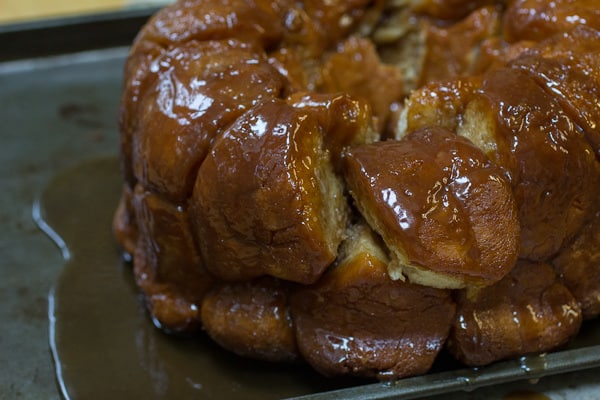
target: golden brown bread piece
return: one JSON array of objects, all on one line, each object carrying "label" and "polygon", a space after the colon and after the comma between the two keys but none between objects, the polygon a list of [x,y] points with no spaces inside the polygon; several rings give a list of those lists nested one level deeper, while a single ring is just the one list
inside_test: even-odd
[{"label": "golden brown bread piece", "polygon": [[[583,307],[586,318],[599,312],[597,223],[589,220],[597,209],[593,204],[599,189],[600,111],[594,99],[600,91],[597,20],[593,2],[512,0],[461,0],[301,1],[279,0],[180,0],[157,14],[137,37],[128,60],[120,119],[122,166],[126,184],[114,224],[117,239],[134,257],[135,276],[157,325],[171,331],[190,332],[203,326],[217,342],[239,354],[271,360],[294,359],[296,337],[305,358],[326,374],[352,374],[387,379],[425,372],[443,343],[446,311],[453,307],[445,291],[392,280],[406,273],[412,281],[447,287],[503,285],[518,256],[552,261],[561,278]],[[563,322],[560,305],[572,304],[566,288],[553,284],[546,267],[535,266],[543,280],[524,288],[527,293],[549,287],[538,323],[529,331]],[[501,327],[491,325],[485,331],[494,352],[465,346],[468,360],[490,360],[538,349],[527,339],[526,346],[508,340]],[[388,248],[366,245],[357,227],[340,253],[347,220],[361,219],[360,213],[384,238]],[[383,195],[407,198],[391,220],[380,217],[383,202],[370,201]],[[578,328],[576,322],[542,342],[544,351],[561,343]],[[405,237],[403,211],[426,221]],[[420,323],[406,327],[419,302],[440,304],[417,313]],[[359,210],[349,208],[341,176],[345,175]],[[289,288],[294,287],[297,316],[285,312]],[[349,344],[350,352],[322,334],[325,327]],[[416,339],[398,347],[398,331]],[[386,351],[376,358],[378,337],[384,340]],[[391,137],[397,141],[368,144]],[[393,182],[396,171],[405,181]],[[415,89],[405,105],[402,98]],[[551,33],[557,36],[536,43]]]},{"label": "golden brown bread piece", "polygon": [[503,36],[507,41],[512,42],[523,40],[542,41],[556,34],[567,32],[576,26],[587,25],[596,30],[600,29],[600,9],[596,0],[510,0],[503,19]]},{"label": "golden brown bread piece", "polygon": [[464,78],[430,84],[414,92],[407,102],[395,136],[400,137],[410,131],[428,125],[447,127],[468,138],[487,153],[498,165],[504,168],[511,182],[517,200],[522,231],[520,256],[536,260],[545,260],[554,255],[576,234],[590,215],[590,208],[598,193],[599,181],[598,164],[592,152],[597,151],[598,133],[596,120],[600,114],[593,94],[600,90],[600,81],[596,70],[600,60],[593,49],[600,44],[598,33],[582,26],[568,33],[551,38],[532,47],[517,49],[507,67],[494,66],[480,78]]},{"label": "golden brown bread piece", "polygon": [[395,3],[408,2],[410,7],[417,13],[445,20],[459,20],[467,16],[472,12],[478,9],[484,8],[486,6],[500,3],[503,1],[493,0],[393,0],[390,2]]},{"label": "golden brown bread piece", "polygon": [[479,55],[479,49],[482,42],[489,38],[497,35],[499,31],[500,17],[500,7],[489,6],[477,9],[463,19],[449,26],[444,24],[443,25],[429,24],[425,44],[425,55],[419,81],[419,86],[432,82],[451,78],[471,75]]},{"label": "golden brown bread piece", "polygon": [[581,306],[584,319],[591,319],[600,315],[600,211],[597,211],[593,218],[587,223],[574,240],[570,243],[552,260],[552,264],[562,282],[573,294]]},{"label": "golden brown bread piece", "polygon": [[187,42],[162,53],[152,64],[152,71],[158,75],[154,83],[149,87],[145,97],[140,102],[138,125],[132,139],[133,161],[135,176],[146,188],[162,194],[177,201],[185,200],[190,196],[199,165],[207,154],[214,137],[255,104],[279,96],[285,81],[266,61],[263,51],[247,43],[234,40],[212,41]]},{"label": "golden brown bread piece", "polygon": [[388,258],[379,240],[365,223],[360,223],[352,227],[342,247],[338,261],[316,284],[299,288],[292,296],[291,308],[299,351],[314,368],[326,375],[354,375],[388,380],[424,373],[429,369],[444,344],[455,309],[449,291],[425,287],[404,282],[391,280],[387,273]]},{"label": "golden brown bread piece", "polygon": [[[556,35],[523,52],[510,63],[511,67],[520,69],[529,75],[552,96],[556,99],[573,120],[577,123],[582,130],[585,137],[595,153],[598,160],[600,160],[600,105],[597,99],[600,95],[600,55],[598,51],[600,47],[600,32],[583,25],[564,33]],[[597,18],[600,20],[600,11]]]},{"label": "golden brown bread piece", "polygon": [[293,107],[280,99],[258,105],[239,119],[216,140],[210,153],[200,168],[191,202],[194,225],[205,264],[214,275],[225,280],[244,280],[266,275],[301,283],[311,283],[317,280],[325,269],[334,261],[345,227],[348,211],[341,181],[335,175],[317,118],[312,113]]},{"label": "golden brown bread piece", "polygon": [[394,135],[398,141],[410,132],[429,127],[438,127],[455,133],[460,127],[466,107],[482,84],[480,76],[476,76],[433,82],[425,85],[416,90],[406,99],[404,108],[399,119]]},{"label": "golden brown bread piece", "polygon": [[494,285],[476,291],[462,290],[457,297],[457,310],[452,331],[448,340],[448,349],[458,359],[470,366],[481,366],[502,359],[533,353],[541,353],[563,345],[578,332],[582,319],[581,309],[573,296],[558,280],[553,270],[548,264],[527,262],[520,262],[509,275]]},{"label": "golden brown bread piece", "polygon": [[467,140],[441,128],[430,127],[412,132],[399,141],[388,141],[354,147],[346,153],[346,182],[359,210],[375,231],[379,233],[390,250],[393,258],[388,271],[395,280],[406,276],[410,282],[441,288],[460,288],[470,285],[488,285],[499,280],[513,268],[518,252],[519,223],[512,191],[500,169],[493,165],[484,153]]},{"label": "golden brown bread piece", "polygon": [[208,274],[203,265],[190,228],[190,220],[186,208],[172,203],[151,192],[146,191],[138,185],[133,195],[133,202],[139,235],[134,253],[134,274],[136,283],[142,291],[155,324],[169,331],[181,333],[191,333],[197,331],[201,326],[200,309],[202,298],[214,283],[214,279]]},{"label": "golden brown bread piece", "polygon": [[473,100],[468,104],[459,133],[470,138],[481,148],[485,149],[490,158],[504,169],[511,182],[517,203],[521,225],[521,257],[536,260],[545,260],[558,252],[562,246],[578,231],[589,214],[596,194],[598,183],[598,164],[589,145],[583,138],[581,129],[565,111],[554,97],[549,94],[524,72],[514,68],[496,68],[484,74],[482,86]]},{"label": "golden brown bread piece", "polygon": [[331,94],[320,94],[308,92],[295,92],[286,101],[295,108],[314,114],[317,118],[320,129],[323,135],[323,144],[329,152],[336,173],[342,173],[342,155],[344,150],[355,145],[374,142],[380,139],[379,131],[374,127],[374,120],[369,103],[358,100],[345,93]]},{"label": "golden brown bread piece", "polygon": [[271,278],[266,277],[255,280],[236,283],[219,283],[205,297],[202,303],[201,313],[203,325],[208,335],[223,347],[239,355],[269,361],[294,361],[298,356],[293,328],[293,324],[289,311],[289,285],[284,282]]},{"label": "golden brown bread piece", "polygon": [[117,208],[115,212],[113,223],[113,232],[117,241],[121,246],[127,259],[133,256],[137,242],[138,236],[137,221],[136,223],[135,211],[133,207],[133,191],[126,183],[123,187]]},{"label": "golden brown bread piece", "polygon": [[322,68],[320,80],[316,86],[316,90],[325,93],[336,93],[340,92],[347,93],[356,98],[365,100],[371,107],[374,115],[377,119],[378,131],[382,131],[387,125],[391,110],[389,106],[402,100],[404,93],[402,77],[398,69],[381,63],[375,47],[370,40],[355,37],[352,37],[340,44],[336,52],[326,59]]}]

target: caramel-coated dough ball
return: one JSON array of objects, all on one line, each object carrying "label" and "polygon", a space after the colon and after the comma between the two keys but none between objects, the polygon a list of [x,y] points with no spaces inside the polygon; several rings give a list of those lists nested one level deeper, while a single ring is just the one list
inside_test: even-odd
[{"label": "caramel-coated dough ball", "polygon": [[440,288],[458,288],[470,285],[488,285],[499,280],[513,268],[518,252],[519,223],[512,191],[502,172],[477,148],[468,140],[440,128],[428,128],[411,133],[402,140],[381,142],[353,148],[346,153],[346,181],[357,206],[368,222],[381,236],[392,252],[394,260],[390,266],[391,276],[400,280],[405,275],[411,282]]},{"label": "caramel-coated dough ball", "polygon": [[389,380],[424,373],[428,371],[445,342],[455,310],[449,290],[431,288],[391,279],[387,272],[388,258],[379,240],[366,224],[360,223],[349,230],[348,238],[343,244],[338,261],[315,285],[299,288],[292,296],[291,308],[299,351],[314,368],[327,376],[354,375]]},{"label": "caramel-coated dough ball", "polygon": [[468,365],[475,366],[485,365],[498,360],[526,354],[544,352],[562,345],[578,332],[582,319],[581,308],[569,290],[559,282],[555,273],[548,264],[527,262],[520,262],[509,275],[499,282],[493,285],[474,292],[462,291],[457,297],[457,311],[452,332],[448,342],[448,348],[455,357]]},{"label": "caramel-coated dough ball", "polygon": [[315,116],[303,110],[295,108],[281,100],[274,100],[255,107],[239,119],[216,140],[212,150],[200,168],[193,193],[192,208],[198,242],[207,268],[217,276],[226,280],[241,280],[266,275],[302,283],[313,283],[335,259],[345,226],[348,211],[340,180],[335,176],[328,151],[324,147],[321,129]]}]

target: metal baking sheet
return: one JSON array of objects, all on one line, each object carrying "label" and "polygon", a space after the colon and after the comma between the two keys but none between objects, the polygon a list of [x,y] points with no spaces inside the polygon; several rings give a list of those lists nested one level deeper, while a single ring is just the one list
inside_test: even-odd
[{"label": "metal baking sheet", "polygon": [[[65,261],[58,250],[35,225],[31,216],[32,205],[62,171],[77,170],[98,157],[115,159],[118,139],[116,111],[121,89],[122,70],[128,44],[152,10],[78,19],[0,28],[0,41],[3,45],[0,66],[0,139],[0,183],[3,194],[0,198],[0,252],[4,260],[0,265],[0,317],[3,321],[0,349],[0,358],[4,372],[0,376],[0,393],[7,398],[54,398],[62,390],[57,387],[54,367],[49,349],[48,328],[48,294],[64,272]],[[579,337],[565,349],[541,357],[502,362],[480,370],[467,369],[439,370],[425,376],[401,380],[394,384],[350,384],[337,390],[306,394],[319,399],[347,398],[360,399],[410,398],[442,394],[448,398],[450,392],[458,391],[456,399],[476,398],[478,393],[484,398],[496,398],[542,377],[541,381],[533,390],[546,393],[558,393],[579,398],[600,399],[600,386],[596,378],[600,364],[600,330],[598,321],[587,323]],[[107,34],[107,30],[123,24],[129,25],[121,33]],[[461,392],[494,384],[489,392]],[[87,365],[90,379],[94,379],[94,368],[107,368],[102,365]],[[96,351],[82,342],[79,347],[82,353]]]}]

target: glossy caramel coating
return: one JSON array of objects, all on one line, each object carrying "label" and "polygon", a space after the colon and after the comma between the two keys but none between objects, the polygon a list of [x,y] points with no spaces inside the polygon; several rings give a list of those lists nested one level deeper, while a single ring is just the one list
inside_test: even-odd
[{"label": "glossy caramel coating", "polygon": [[[445,341],[455,307],[446,289],[418,286],[415,282],[443,288],[470,288],[458,294],[463,312],[454,323],[453,353],[469,364],[477,365],[524,352],[551,350],[574,334],[581,319],[575,301],[544,264],[526,264],[506,277],[520,255],[536,260],[552,259],[555,270],[583,308],[585,318],[598,314],[597,222],[590,221],[600,189],[597,87],[598,12],[593,1],[489,0],[418,0],[404,1],[336,0],[181,0],[159,12],[141,31],[128,57],[120,115],[122,167],[126,183],[113,225],[117,239],[134,257],[134,274],[156,324],[169,331],[191,333],[202,327],[221,345],[240,355],[275,361],[303,358],[325,375],[355,375],[386,380],[426,372]],[[358,210],[351,216],[344,192],[350,189]],[[359,222],[363,216],[373,228],[360,224],[344,233],[348,219]],[[475,347],[473,337],[480,334],[489,348]],[[547,328],[550,334],[536,345],[534,337]],[[371,144],[393,132],[398,140]],[[479,317],[490,319],[487,327],[473,325]],[[518,318],[522,326],[510,325],[510,316]],[[540,292],[538,302],[522,303]],[[403,107],[404,95],[415,90]],[[370,229],[382,235],[384,246]]]},{"label": "glossy caramel coating", "polygon": [[388,259],[374,235],[366,225],[357,225],[352,229],[336,264],[316,284],[298,289],[292,296],[291,308],[299,350],[303,357],[316,369],[327,376],[350,375],[390,380],[427,372],[444,344],[454,313],[454,308],[449,291],[415,285],[405,282],[391,280],[387,272]]},{"label": "glossy caramel coating", "polygon": [[354,145],[374,142],[379,140],[379,134],[374,125],[374,120],[369,104],[344,93],[332,94],[320,94],[308,92],[298,92],[288,97],[287,102],[294,107],[311,113],[315,115],[323,133],[324,145],[329,152],[337,172],[341,172],[342,166],[342,154],[344,150]]},{"label": "glossy caramel coating", "polygon": [[331,93],[343,92],[363,100],[370,104],[373,114],[377,118],[378,130],[382,131],[386,125],[390,114],[390,105],[401,100],[404,94],[403,80],[397,68],[383,64],[380,59],[372,42],[362,38],[353,37],[341,43],[336,52],[329,56],[322,67],[321,80],[316,86],[316,90],[320,92]]},{"label": "glossy caramel coating", "polygon": [[464,77],[451,80],[434,82],[427,84],[412,92],[406,102],[404,110],[395,134],[395,139],[400,139],[407,134],[413,131],[429,127],[439,127],[455,133],[459,127],[467,105],[481,85],[481,79],[477,77]]},{"label": "glossy caramel coating", "polygon": [[146,24],[136,39],[134,46],[143,41],[150,41],[166,47],[174,44],[178,45],[191,41],[242,39],[248,43],[254,43],[262,47],[274,46],[281,38],[283,34],[283,27],[279,13],[281,6],[286,2],[274,0],[225,0],[217,2],[210,0],[181,0],[162,9]]},{"label": "glossy caramel coating", "polygon": [[414,11],[436,18],[447,20],[458,20],[462,19],[474,11],[489,5],[500,4],[503,1],[495,0],[411,0],[411,6]]},{"label": "glossy caramel coating", "polygon": [[139,107],[146,93],[157,79],[157,60],[164,51],[175,52],[174,48],[191,41],[242,39],[246,43],[255,43],[255,48],[273,45],[281,39],[283,31],[279,16],[276,12],[277,2],[259,1],[252,2],[240,0],[229,0],[216,3],[210,0],[184,0],[170,5],[158,11],[142,29],[134,42],[126,64],[124,78],[124,87],[119,115],[119,125],[121,133],[121,144],[120,149],[123,172],[127,181],[132,188],[135,184],[132,157],[133,134],[138,128]]},{"label": "glossy caramel coating", "polygon": [[113,218],[113,233],[117,241],[126,253],[127,257],[131,257],[134,253],[138,237],[138,229],[135,214],[135,210],[133,206],[133,190],[125,183],[122,190],[118,205]]},{"label": "glossy caramel coating", "polygon": [[561,281],[573,294],[581,306],[584,319],[591,319],[600,315],[600,211],[597,211],[594,216],[586,224],[574,240],[562,249],[558,256],[553,259],[552,263]]},{"label": "glossy caramel coating", "polygon": [[411,282],[437,287],[455,288],[470,285],[488,285],[499,280],[511,270],[517,258],[519,227],[515,203],[511,189],[502,172],[470,141],[440,128],[432,127],[413,132],[400,141],[387,141],[356,147],[346,152],[346,182],[358,208],[372,227],[380,234],[398,260],[389,272],[398,279],[405,273]]},{"label": "glossy caramel coating", "polygon": [[189,42],[165,52],[150,66],[158,75],[154,84],[148,91],[140,107],[138,127],[133,136],[133,161],[136,178],[147,188],[162,194],[177,201],[185,200],[191,193],[198,167],[208,152],[211,142],[218,133],[230,124],[246,110],[266,99],[278,97],[285,80],[265,60],[265,55],[259,50],[242,42],[229,40],[221,41]]},{"label": "glossy caramel coating", "polygon": [[553,270],[548,264],[524,262],[520,262],[509,275],[496,284],[471,293],[467,290],[461,291],[457,298],[457,312],[447,346],[449,350],[456,358],[470,366],[481,366],[503,359],[533,353],[543,353],[563,345],[579,331],[582,319],[580,306],[568,289],[559,282]]},{"label": "glossy caramel coating", "polygon": [[509,0],[503,19],[503,36],[507,41],[512,42],[523,40],[542,41],[558,33],[567,32],[577,26],[586,25],[596,29],[600,29],[600,9],[596,0]]},{"label": "glossy caramel coating", "polygon": [[536,260],[543,260],[555,254],[581,227],[590,212],[590,208],[597,196],[598,178],[598,165],[591,149],[582,135],[581,129],[564,110],[555,98],[549,94],[531,78],[520,70],[508,68],[499,68],[489,71],[485,76],[475,104],[479,120],[476,124],[496,139],[496,150],[488,153],[492,159],[505,169],[511,182],[519,210],[519,217],[521,224],[521,257]]},{"label": "glossy caramel coating", "polygon": [[600,104],[597,100],[600,96],[600,32],[583,25],[568,32],[557,35],[536,45],[511,62],[511,66],[524,71],[532,77],[551,95],[557,100],[573,120],[583,129],[585,137],[596,154],[596,158],[600,161]]},{"label": "glossy caramel coating", "polygon": [[263,103],[249,111],[216,140],[210,153],[200,168],[192,199],[193,218],[198,240],[207,268],[217,276],[226,280],[241,280],[267,275],[302,283],[311,283],[317,280],[326,267],[334,261],[344,228],[347,212],[340,182],[334,176],[328,153],[323,146],[323,137],[317,118],[311,113],[294,107],[280,100]]},{"label": "glossy caramel coating", "polygon": [[204,295],[214,283],[214,279],[206,272],[192,235],[188,213],[184,207],[172,203],[144,189],[138,184],[133,195],[133,202],[139,234],[134,254],[134,273],[136,282],[142,291],[151,314],[156,325],[168,331],[180,333],[196,333],[201,327],[200,311],[201,302]]},{"label": "glossy caramel coating", "polygon": [[474,11],[465,18],[451,25],[444,25],[428,24],[427,32],[425,57],[420,75],[419,86],[432,82],[471,75],[479,53],[480,44],[485,40],[498,34],[501,14],[499,7],[490,6],[480,8]]},{"label": "glossy caramel coating", "polygon": [[497,36],[485,40],[480,44],[479,53],[472,70],[473,74],[479,75],[491,69],[504,66],[518,57],[527,50],[536,45],[536,42],[528,40],[524,40],[513,43],[509,43]]},{"label": "glossy caramel coating", "polygon": [[269,361],[294,361],[298,356],[293,328],[293,324],[289,311],[289,287],[284,282],[269,278],[261,278],[256,280],[234,283],[225,283],[217,284],[203,299],[201,311],[204,328],[210,337],[223,347],[239,355]]},{"label": "glossy caramel coating", "polygon": [[149,87],[153,84],[157,77],[157,74],[151,72],[151,66],[156,58],[160,56],[162,48],[154,43],[145,41],[139,43],[130,53],[127,59],[124,70],[124,84],[119,111],[118,118],[120,134],[120,159],[121,169],[129,189],[132,190],[136,183],[133,162],[133,136],[138,128],[139,121],[140,103]]}]

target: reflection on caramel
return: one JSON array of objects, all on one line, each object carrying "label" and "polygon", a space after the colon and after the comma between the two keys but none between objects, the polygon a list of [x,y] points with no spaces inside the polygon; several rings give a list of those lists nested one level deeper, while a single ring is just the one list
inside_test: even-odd
[{"label": "reflection on caramel", "polygon": [[368,103],[354,98],[347,94],[319,94],[308,92],[298,92],[288,97],[287,102],[296,108],[304,110],[316,116],[323,133],[324,145],[330,153],[336,172],[342,173],[342,154],[345,149],[354,145],[373,142],[379,139],[379,134],[374,126],[372,113]]},{"label": "reflection on caramel", "polygon": [[397,131],[396,140],[410,132],[430,126],[436,126],[454,132],[458,129],[467,105],[481,85],[481,77],[466,77],[447,81],[433,82],[423,86],[413,92],[406,102],[406,106]]}]

